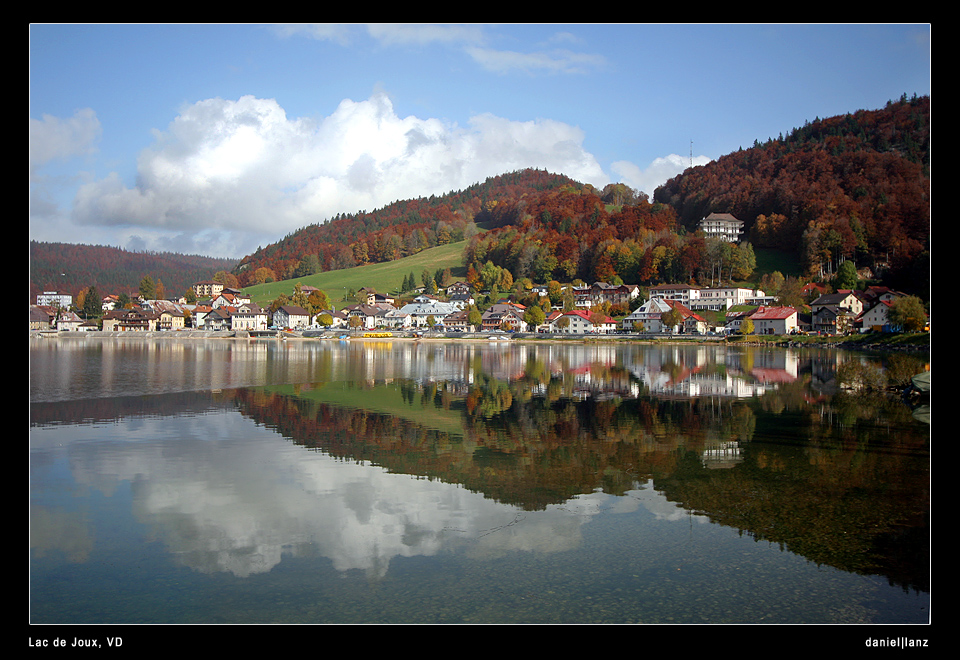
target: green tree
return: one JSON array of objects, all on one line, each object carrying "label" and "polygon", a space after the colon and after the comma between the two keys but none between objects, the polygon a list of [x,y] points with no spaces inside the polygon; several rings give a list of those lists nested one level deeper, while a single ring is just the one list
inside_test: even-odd
[{"label": "green tree", "polygon": [[91,286],[87,291],[84,299],[83,310],[84,316],[87,318],[96,318],[102,315],[102,300],[95,286]]},{"label": "green tree", "polygon": [[669,311],[662,313],[660,318],[662,326],[672,329],[677,326],[682,322],[682,314],[676,309],[672,307]]},{"label": "green tree", "polygon": [[754,333],[755,327],[753,321],[749,318],[745,318],[742,322],[740,326],[740,330],[742,334],[747,335]]},{"label": "green tree", "polygon": [[145,275],[140,281],[138,290],[141,297],[146,300],[150,300],[155,299],[156,289],[155,283],[149,275]]},{"label": "green tree", "polygon": [[482,314],[475,306],[471,305],[468,312],[468,322],[475,327],[479,329],[482,324]]},{"label": "green tree", "polygon": [[853,261],[849,260],[845,260],[839,267],[833,282],[834,288],[838,290],[843,289],[853,289],[856,285],[858,280],[856,267]]},{"label": "green tree", "polygon": [[901,326],[905,331],[912,332],[917,332],[924,328],[926,321],[926,311],[920,298],[915,296],[905,296],[897,299],[893,302],[888,314],[888,318],[892,324]]},{"label": "green tree", "polygon": [[535,328],[545,322],[546,316],[543,310],[540,306],[531,306],[526,309],[523,318],[524,322]]}]

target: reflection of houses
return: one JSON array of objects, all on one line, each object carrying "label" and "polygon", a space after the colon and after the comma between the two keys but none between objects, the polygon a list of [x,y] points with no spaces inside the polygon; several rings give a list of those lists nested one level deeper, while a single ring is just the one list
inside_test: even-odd
[{"label": "reflection of houses", "polygon": [[719,442],[703,450],[701,454],[701,462],[704,467],[710,469],[721,469],[733,467],[742,461],[743,459],[739,442],[735,441]]}]

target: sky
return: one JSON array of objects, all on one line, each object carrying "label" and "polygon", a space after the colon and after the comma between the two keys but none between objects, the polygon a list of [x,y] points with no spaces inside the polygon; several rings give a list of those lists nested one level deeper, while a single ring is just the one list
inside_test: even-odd
[{"label": "sky", "polygon": [[308,225],[325,222],[339,213],[371,211],[396,201],[458,191],[492,176],[529,167],[560,173],[598,188],[619,181],[652,197],[655,188],[685,169],[794,130],[815,118],[881,108],[904,95],[931,93],[931,25],[919,24],[33,24],[29,25],[29,231],[31,240],[88,244],[239,259]]}]

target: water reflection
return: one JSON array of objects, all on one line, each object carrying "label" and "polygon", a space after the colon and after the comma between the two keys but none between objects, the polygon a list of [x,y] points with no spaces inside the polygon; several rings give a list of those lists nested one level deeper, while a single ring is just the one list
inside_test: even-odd
[{"label": "water reflection", "polygon": [[[160,541],[178,564],[204,574],[225,573],[244,578],[270,572],[286,557],[327,557],[337,572],[360,570],[371,578],[384,579],[396,559],[459,554],[488,559],[519,551],[555,555],[583,549],[585,529],[600,516],[643,509],[655,520],[716,525],[779,547],[818,565],[882,579],[907,591],[928,591],[929,429],[896,397],[848,392],[836,380],[837,366],[846,360],[874,359],[832,352],[593,345],[523,345],[493,348],[475,344],[251,342],[207,346],[95,345],[44,346],[32,358],[32,544],[37,558],[61,553],[71,562],[86,563],[97,541],[89,516],[74,512],[77,500],[57,497],[57,488],[117,498],[129,483],[130,513],[151,541]],[[62,377],[86,369],[83,379]],[[136,363],[147,378],[133,378]]]}]

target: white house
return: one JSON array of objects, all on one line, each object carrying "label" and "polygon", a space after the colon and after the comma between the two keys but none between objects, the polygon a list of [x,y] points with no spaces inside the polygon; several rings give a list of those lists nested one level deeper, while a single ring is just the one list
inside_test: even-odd
[{"label": "white house", "polygon": [[246,303],[240,305],[230,317],[232,330],[263,330],[267,328],[268,324],[268,312],[255,303]]},{"label": "white house", "polygon": [[[613,332],[616,327],[615,320],[605,315],[600,322],[594,323],[591,319],[591,313],[583,310],[572,310],[561,314],[554,319],[553,324],[555,332],[567,334],[608,333]],[[566,318],[566,322],[562,321]]]},{"label": "white house", "polygon": [[309,326],[310,317],[309,313],[301,307],[293,305],[286,305],[279,308],[274,312],[273,320],[274,325],[281,328],[303,328]]},{"label": "white house", "polygon": [[739,242],[743,233],[744,227],[744,223],[731,214],[727,213],[711,213],[702,219],[699,225],[699,229],[708,237],[718,238],[723,241],[732,242]]},{"label": "white house", "polygon": [[457,304],[435,301],[419,296],[417,300],[424,300],[424,302],[416,302],[404,305],[399,311],[403,314],[409,315],[411,321],[410,325],[414,327],[423,327],[427,325],[427,320],[431,315],[437,323],[441,323],[445,317],[461,309]]},{"label": "white house", "polygon": [[652,298],[621,320],[621,328],[624,330],[633,331],[637,322],[643,324],[643,332],[660,332],[660,315],[667,312],[671,309],[670,305],[661,298]]},{"label": "white house", "polygon": [[854,316],[859,316],[863,311],[863,301],[856,291],[848,290],[841,290],[835,293],[825,294],[820,296],[810,304],[812,313],[816,313],[820,309],[828,307],[834,307],[845,308],[848,312]]},{"label": "white house", "polygon": [[859,319],[864,330],[868,330],[872,329],[878,331],[885,325],[889,324],[889,312],[892,306],[892,300],[878,299],[874,304],[862,313]]},{"label": "white house", "polygon": [[37,295],[37,306],[58,306],[64,309],[69,308],[72,304],[72,295],[68,294],[60,294],[55,291],[44,291],[43,293]]},{"label": "white house", "polygon": [[778,306],[776,307],[761,307],[749,316],[754,325],[754,334],[773,334],[780,335],[789,334],[798,328],[798,312],[794,307]]}]

